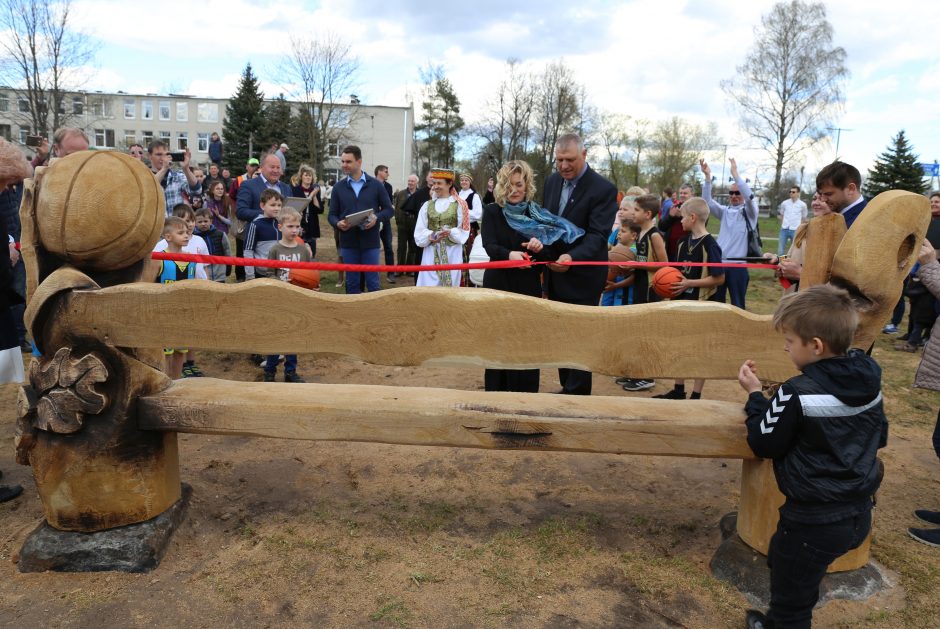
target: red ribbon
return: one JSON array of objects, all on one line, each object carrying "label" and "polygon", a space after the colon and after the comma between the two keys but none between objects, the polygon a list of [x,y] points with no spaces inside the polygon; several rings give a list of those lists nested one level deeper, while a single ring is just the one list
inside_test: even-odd
[{"label": "red ribbon", "polygon": [[[405,273],[438,270],[502,269],[527,268],[536,265],[551,264],[555,261],[510,260],[438,265],[362,265],[316,262],[300,262],[181,253],[153,252],[151,257],[156,260],[167,260],[208,264],[214,264],[276,268],[297,268],[330,271],[371,272],[400,272]],[[778,265],[759,263],[704,263],[682,262],[622,262],[612,263],[604,261],[570,261],[562,266],[608,266],[631,267],[712,267],[777,269]]]}]

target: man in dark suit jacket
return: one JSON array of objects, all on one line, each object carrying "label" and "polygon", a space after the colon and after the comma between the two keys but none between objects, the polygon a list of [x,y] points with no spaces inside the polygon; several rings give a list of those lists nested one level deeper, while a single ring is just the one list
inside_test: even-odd
[{"label": "man in dark suit jacket", "polygon": [[[545,207],[585,230],[585,234],[573,243],[569,244],[559,241],[554,244],[560,254],[555,264],[548,265],[547,284],[549,299],[571,304],[597,306],[608,274],[606,266],[565,266],[568,261],[607,261],[607,242],[617,210],[616,187],[590,168],[586,162],[586,150],[580,137],[574,133],[558,137],[555,150],[556,171],[545,182],[543,199]],[[570,369],[558,369],[563,394],[591,395],[592,372]]]},{"label": "man in dark suit jacket", "polygon": [[841,213],[845,219],[846,227],[850,228],[856,219],[867,205],[867,201],[860,192],[861,176],[857,168],[849,164],[839,161],[835,161],[822,169],[818,174],[816,180],[817,189],[824,200],[833,212]]},{"label": "man in dark suit jacket", "polygon": [[[380,235],[378,226],[381,221],[390,219],[393,214],[393,205],[382,182],[362,172],[362,159],[360,147],[351,145],[344,148],[341,155],[341,166],[346,177],[333,187],[328,218],[330,224],[340,230],[340,254],[346,264],[378,265],[379,261]],[[361,292],[360,273],[347,273],[346,278],[346,294],[357,294]],[[375,213],[368,221],[359,225],[351,225],[345,220],[348,215],[370,209]],[[365,280],[370,293],[380,289],[378,272],[365,272]]]},{"label": "man in dark suit jacket", "polygon": [[280,161],[276,155],[269,153],[262,157],[260,170],[261,176],[246,180],[238,188],[236,208],[236,214],[237,218],[248,223],[261,214],[260,199],[262,193],[268,188],[277,190],[285,199],[291,196],[291,186],[279,180],[282,174]]},{"label": "man in dark suit jacket", "polygon": [[[391,218],[380,222],[380,236],[385,255],[385,265],[395,265],[393,246],[392,248],[392,233]],[[389,174],[389,168],[385,165],[377,165],[374,171],[375,178],[383,184],[390,199],[393,197],[393,187],[387,181]],[[394,284],[396,281],[397,274],[390,271],[387,275],[387,281]]]}]

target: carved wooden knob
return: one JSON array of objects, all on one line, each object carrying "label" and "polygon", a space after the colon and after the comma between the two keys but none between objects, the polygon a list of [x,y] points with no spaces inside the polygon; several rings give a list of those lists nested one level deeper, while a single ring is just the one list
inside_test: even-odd
[{"label": "carved wooden knob", "polygon": [[122,153],[109,151],[82,151],[54,161],[39,177],[36,213],[40,241],[47,250],[60,256],[79,268],[94,270],[115,270],[124,268],[148,256],[161,235],[165,216],[165,203],[163,191],[153,175],[143,163]]}]

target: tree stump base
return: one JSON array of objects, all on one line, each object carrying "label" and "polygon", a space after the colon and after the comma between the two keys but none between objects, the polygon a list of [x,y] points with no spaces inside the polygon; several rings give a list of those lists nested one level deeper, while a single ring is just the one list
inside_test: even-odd
[{"label": "tree stump base", "polygon": [[[719,523],[722,538],[722,542],[714,554],[709,565],[713,576],[733,586],[744,595],[750,604],[760,609],[768,608],[770,600],[770,570],[767,564],[767,557],[753,549],[738,536],[736,531],[737,513],[733,512],[724,516]],[[858,569],[827,573],[821,582],[818,606],[833,599],[862,601],[892,589],[897,580],[888,577],[884,568],[872,560]]]},{"label": "tree stump base", "polygon": [[40,572],[44,571],[77,572],[119,571],[137,573],[150,571],[158,566],[169,544],[172,534],[183,520],[192,492],[192,487],[183,482],[181,498],[168,509],[156,517],[143,522],[92,533],[61,531],[53,528],[45,521],[29,534],[19,554],[18,567],[20,572]]}]

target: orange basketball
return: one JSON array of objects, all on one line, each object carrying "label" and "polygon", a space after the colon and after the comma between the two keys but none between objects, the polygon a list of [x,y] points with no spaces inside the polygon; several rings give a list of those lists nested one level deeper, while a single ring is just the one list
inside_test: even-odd
[{"label": "orange basketball", "polygon": [[617,276],[632,270],[630,266],[622,266],[618,263],[635,261],[636,257],[634,253],[627,246],[617,244],[608,253],[609,268],[608,273],[608,281],[614,281]]},{"label": "orange basketball", "polygon": [[295,268],[291,268],[289,275],[289,280],[291,284],[307,289],[316,290],[320,288],[320,274],[317,269]]},{"label": "orange basketball", "polygon": [[677,282],[681,281],[684,277],[682,273],[675,267],[664,267],[655,272],[652,279],[652,287],[655,293],[661,297],[665,298],[669,298],[673,297],[672,285]]}]

